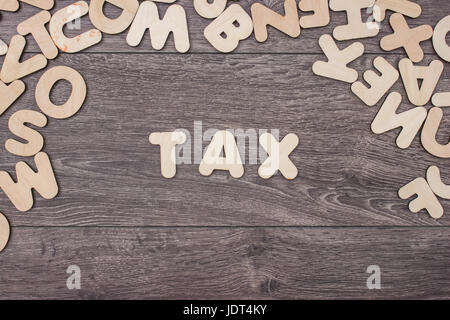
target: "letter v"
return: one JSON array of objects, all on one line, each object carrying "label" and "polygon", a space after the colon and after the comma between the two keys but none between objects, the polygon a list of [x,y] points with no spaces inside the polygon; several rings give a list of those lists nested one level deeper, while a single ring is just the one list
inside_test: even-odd
[{"label": "letter v", "polygon": [[58,187],[50,160],[47,154],[43,152],[39,152],[34,158],[38,172],[34,172],[26,163],[22,161],[17,163],[16,166],[17,182],[14,182],[10,175],[5,171],[0,171],[0,187],[18,210],[24,212],[30,210],[34,204],[32,192],[33,187],[44,199],[52,199],[58,194]]}]

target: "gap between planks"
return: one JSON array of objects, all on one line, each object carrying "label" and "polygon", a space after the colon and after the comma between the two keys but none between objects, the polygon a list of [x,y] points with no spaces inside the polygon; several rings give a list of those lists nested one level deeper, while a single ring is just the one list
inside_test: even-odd
[{"label": "gap between planks", "polygon": [[410,226],[392,225],[370,226],[359,225],[351,226],[333,226],[329,225],[319,226],[303,226],[265,225],[251,226],[247,225],[239,226],[229,226],[225,225],[213,226],[188,226],[184,225],[182,226],[178,225],[170,226],[147,226],[143,225],[127,226],[90,225],[84,226],[44,226],[10,225],[16,229],[77,229],[75,228],[84,229],[96,229],[94,228],[103,229],[282,229],[286,228],[291,229],[382,229],[386,230],[391,229],[427,229],[431,228],[440,229],[450,229],[450,226],[446,225],[420,225]]}]

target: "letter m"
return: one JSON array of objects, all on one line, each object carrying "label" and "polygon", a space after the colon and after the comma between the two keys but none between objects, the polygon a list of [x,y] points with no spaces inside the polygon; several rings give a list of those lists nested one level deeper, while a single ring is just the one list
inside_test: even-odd
[{"label": "letter m", "polygon": [[33,200],[32,189],[35,189],[44,199],[52,199],[58,194],[58,187],[50,160],[47,154],[43,152],[39,152],[34,158],[37,169],[37,173],[24,162],[22,160],[16,164],[16,169],[17,181],[16,183],[6,171],[0,171],[0,187],[18,210],[24,212],[30,210],[33,205]]},{"label": "letter m", "polygon": [[149,29],[152,47],[157,50],[161,50],[164,46],[169,35],[172,32],[174,36],[175,47],[177,51],[183,53],[189,50],[190,45],[189,38],[186,15],[183,7],[175,4],[170,6],[167,10],[163,19],[159,19],[159,13],[156,4],[150,1],[144,1],[140,6],[128,33],[127,38],[127,43],[131,46],[135,46],[139,45],[147,29]]}]

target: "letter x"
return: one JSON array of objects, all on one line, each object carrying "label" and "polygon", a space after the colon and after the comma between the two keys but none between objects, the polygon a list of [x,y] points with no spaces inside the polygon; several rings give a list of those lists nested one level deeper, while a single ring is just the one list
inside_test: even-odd
[{"label": "letter x", "polygon": [[292,180],[297,176],[298,172],[297,168],[289,158],[290,153],[295,149],[299,142],[297,135],[293,134],[289,134],[280,142],[277,141],[271,133],[265,133],[260,136],[260,144],[268,154],[268,158],[260,165],[258,172],[259,176],[265,179],[269,178],[275,174],[278,169],[286,179]]}]

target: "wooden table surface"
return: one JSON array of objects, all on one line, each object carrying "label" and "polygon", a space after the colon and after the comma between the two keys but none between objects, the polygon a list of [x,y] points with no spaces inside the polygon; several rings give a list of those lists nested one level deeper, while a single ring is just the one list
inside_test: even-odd
[{"label": "wooden table surface", "polygon": [[[450,298],[450,200],[440,200],[446,213],[436,221],[423,211],[415,215],[408,210],[408,201],[397,198],[397,189],[417,177],[424,177],[428,165],[439,165],[445,182],[450,183],[450,163],[426,153],[417,136],[410,148],[402,150],[394,145],[399,129],[380,135],[373,134],[369,127],[379,107],[367,107],[351,93],[349,84],[315,76],[310,69],[314,61],[325,58],[318,45],[318,38],[346,21],[345,12],[332,13],[331,25],[323,28],[303,30],[299,38],[293,39],[271,28],[266,44],[257,43],[253,36],[242,42],[233,54],[222,54],[215,51],[202,35],[208,21],[195,14],[191,0],[177,0],[187,11],[191,48],[187,54],[176,53],[172,36],[162,51],[152,50],[148,37],[136,48],[126,45],[126,32],[119,35],[105,35],[101,43],[78,54],[61,54],[48,66],[65,65],[78,70],[87,82],[88,94],[85,104],[76,116],[66,120],[50,119],[46,128],[38,130],[45,136],[45,150],[51,158],[60,189],[58,198],[45,200],[35,193],[35,207],[27,213],[17,212],[2,191],[0,195],[0,209],[10,221],[12,232],[8,246],[0,255],[0,298],[94,298],[220,298],[302,299],[323,298]],[[179,165],[176,177],[168,181],[160,173],[159,148],[148,144],[148,133],[186,128],[193,133],[194,121],[203,121],[203,128],[280,129],[280,136],[295,132],[301,143],[290,156],[300,173],[293,182],[278,175],[266,181],[257,176],[258,165],[246,165],[242,179],[233,179],[225,172],[216,172],[210,177],[200,176],[197,165]],[[372,60],[380,54],[395,65],[405,56],[404,51],[382,52],[378,41],[392,30],[385,19],[379,37],[361,40],[366,49],[365,55],[350,65],[361,73],[372,68]],[[24,78],[28,90],[0,119],[0,141],[13,137],[7,128],[8,119],[15,111],[26,108],[37,110],[33,92],[42,71]],[[421,0],[423,12],[420,18],[407,20],[411,26],[436,23],[450,13],[450,2],[446,0]],[[39,11],[23,3],[18,13],[1,13],[0,38],[8,43],[18,23]],[[81,270],[81,290],[68,290],[66,268],[77,264]],[[381,270],[381,290],[367,290],[368,265],[378,265]],[[34,162],[10,154],[1,148],[1,169],[13,173],[16,161]],[[448,110],[444,110],[445,115],[437,140],[446,144],[450,133]],[[64,101],[70,86],[61,82],[52,93],[55,102]],[[448,62],[436,91],[449,91],[450,77]],[[437,58],[429,40],[422,44],[426,55],[423,65]],[[279,12],[284,12],[282,0],[259,1]],[[28,37],[27,56],[39,52],[37,45]],[[57,0],[53,12],[70,4],[73,0]],[[87,16],[82,19],[82,31],[92,28]],[[240,0],[240,4],[248,11],[253,0]],[[399,80],[393,87],[405,96],[403,85]],[[400,111],[413,107],[405,98]],[[157,3],[162,17],[168,5]],[[119,11],[107,5],[106,10],[115,16]]]}]

